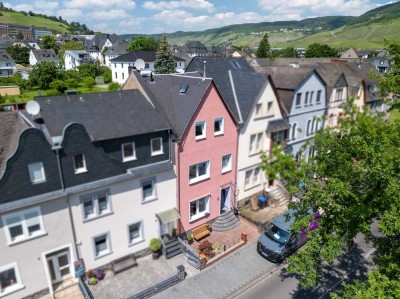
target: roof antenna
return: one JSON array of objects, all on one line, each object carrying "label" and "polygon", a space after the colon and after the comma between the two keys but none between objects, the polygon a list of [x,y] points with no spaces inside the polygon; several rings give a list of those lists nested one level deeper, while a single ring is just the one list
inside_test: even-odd
[{"label": "roof antenna", "polygon": [[151,71],[150,76],[150,82],[154,82],[153,74]]},{"label": "roof antenna", "polygon": [[206,62],[204,59],[203,63],[203,67],[204,65],[203,70],[203,79],[202,80],[204,81],[206,77]]}]

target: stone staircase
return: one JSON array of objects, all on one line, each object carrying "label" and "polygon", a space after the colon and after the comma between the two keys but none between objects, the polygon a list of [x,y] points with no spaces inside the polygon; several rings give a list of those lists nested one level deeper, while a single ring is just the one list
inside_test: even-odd
[{"label": "stone staircase", "polygon": [[279,183],[276,183],[275,181],[275,185],[268,193],[268,195],[273,198],[273,199],[277,204],[278,206],[282,206],[287,204],[290,200],[290,196],[289,194],[283,186]]},{"label": "stone staircase", "polygon": [[177,238],[172,238],[172,239],[164,243],[165,249],[165,253],[166,259],[172,258],[173,257],[182,253],[181,249],[179,245],[179,242]]},{"label": "stone staircase", "polygon": [[226,212],[222,214],[213,222],[211,226],[213,231],[218,231],[218,232],[231,230],[232,229],[236,227],[240,224],[240,221],[238,217],[236,217],[232,210],[231,212]]}]

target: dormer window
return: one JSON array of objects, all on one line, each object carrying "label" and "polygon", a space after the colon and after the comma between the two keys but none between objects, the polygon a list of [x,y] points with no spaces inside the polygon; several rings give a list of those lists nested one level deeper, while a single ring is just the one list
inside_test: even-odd
[{"label": "dormer window", "polygon": [[41,183],[46,181],[45,171],[44,170],[43,164],[42,162],[38,162],[36,163],[32,163],[28,165],[31,182],[34,184]]},{"label": "dormer window", "polygon": [[160,155],[164,153],[163,150],[162,137],[158,138],[151,139],[151,156],[153,156]]},{"label": "dormer window", "polygon": [[135,143],[131,142],[133,143],[130,143],[122,144],[122,148],[123,162],[129,161],[136,160],[136,154],[135,147]]},{"label": "dormer window", "polygon": [[87,171],[86,166],[86,164],[85,159],[83,154],[78,154],[74,155],[74,165],[75,173],[82,173]]}]

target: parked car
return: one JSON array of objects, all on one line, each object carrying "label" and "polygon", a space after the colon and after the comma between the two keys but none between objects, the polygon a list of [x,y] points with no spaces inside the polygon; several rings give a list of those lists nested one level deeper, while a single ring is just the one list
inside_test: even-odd
[{"label": "parked car", "polygon": [[[301,232],[295,233],[289,232],[289,229],[295,220],[294,211],[296,210],[290,209],[289,210],[277,216],[267,227],[264,233],[259,238],[257,245],[257,250],[259,254],[271,261],[279,263],[283,261],[288,256],[294,252],[307,241],[307,229],[302,229]],[[311,221],[309,229],[315,229],[318,225],[319,212],[314,213],[315,221]],[[287,222],[286,220],[288,214],[290,216]],[[309,212],[311,215],[312,211],[310,208]]]}]

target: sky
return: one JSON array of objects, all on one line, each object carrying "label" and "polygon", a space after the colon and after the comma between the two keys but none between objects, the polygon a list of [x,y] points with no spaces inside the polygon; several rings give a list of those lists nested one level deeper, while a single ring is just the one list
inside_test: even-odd
[{"label": "sky", "polygon": [[137,34],[170,33],[178,31],[199,31],[233,24],[252,23],[291,20],[300,20],[312,17],[343,15],[359,16],[367,11],[382,5],[395,2],[387,0],[172,0],[153,0],[149,1],[129,0],[49,0],[10,0],[2,3],[7,7],[20,11],[31,11],[52,16],[60,16],[70,22],[75,21],[85,24],[92,30],[105,33],[128,34]]}]

